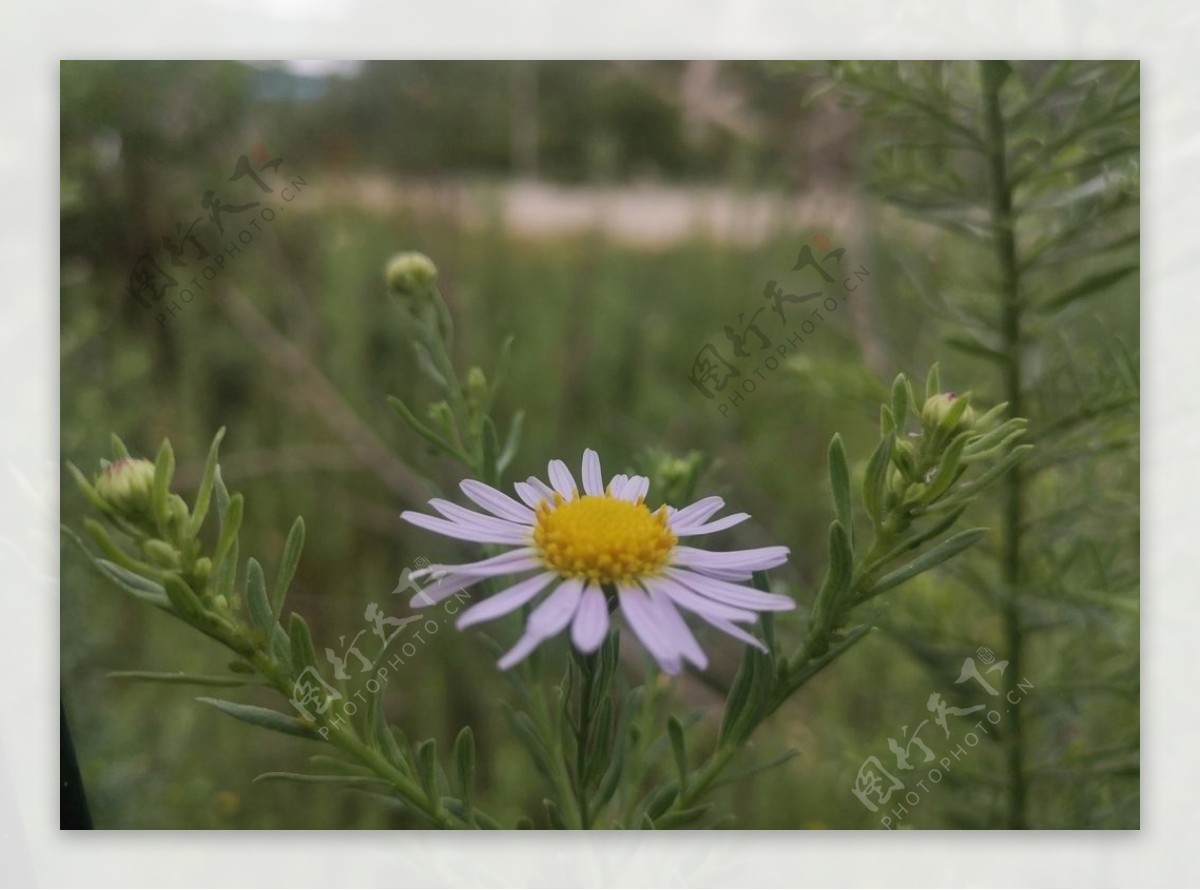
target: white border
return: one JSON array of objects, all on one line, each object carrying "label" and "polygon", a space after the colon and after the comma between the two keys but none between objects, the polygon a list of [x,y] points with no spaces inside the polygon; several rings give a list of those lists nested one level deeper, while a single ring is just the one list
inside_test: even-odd
[{"label": "white border", "polygon": [[[1194,570],[1197,505],[1196,437],[1200,430],[1200,289],[1197,285],[1196,208],[1200,206],[1199,12],[1187,1],[1047,0],[799,3],[794,0],[476,3],[345,0],[215,0],[191,5],[161,0],[118,0],[106,4],[6,3],[0,15],[3,126],[0,130],[0,260],[0,377],[3,389],[0,541],[16,545],[3,550],[0,740],[0,883],[114,886],[314,886],[373,885],[602,886],[798,886],[1196,885],[1199,879],[1195,757],[1200,719],[1193,701],[1200,597]],[[1143,830],[1111,834],[771,833],[574,836],[438,836],[428,833],[281,835],[61,833],[57,832],[57,468],[58,464],[57,59],[66,57],[286,58],[287,57],[760,57],[843,58],[1115,57],[1143,59],[1145,549]]]}]

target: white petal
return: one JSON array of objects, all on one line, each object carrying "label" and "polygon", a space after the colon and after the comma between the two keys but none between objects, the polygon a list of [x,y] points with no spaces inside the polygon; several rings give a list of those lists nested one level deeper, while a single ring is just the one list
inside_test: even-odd
[{"label": "white petal", "polygon": [[667,635],[663,633],[659,625],[660,620],[646,595],[641,590],[625,585],[618,585],[618,596],[622,613],[631,629],[667,674],[678,674],[681,668],[680,654]]},{"label": "white petal", "polygon": [[650,601],[661,619],[660,626],[663,632],[671,641],[675,649],[700,670],[707,668],[708,660],[685,621],[675,608],[670,599],[664,596],[659,596],[651,592]]},{"label": "white petal", "polygon": [[455,566],[435,565],[426,570],[438,580],[427,586],[411,598],[410,605],[415,608],[433,605],[463,588],[488,577],[519,573],[544,567],[534,548],[520,548],[478,562]]},{"label": "white petal", "polygon": [[503,492],[475,480],[467,479],[460,482],[460,487],[466,496],[481,507],[504,519],[524,524],[531,524],[535,518],[533,512]]},{"label": "white petal", "polygon": [[624,474],[617,474],[612,477],[606,490],[608,494],[614,497],[620,497],[619,492],[623,491],[624,487],[628,480],[628,476]]},{"label": "white petal", "polygon": [[722,498],[715,496],[709,496],[681,509],[672,515],[673,524],[684,527],[702,523],[724,507],[724,502]]},{"label": "white petal", "polygon": [[[515,482],[514,487],[522,501],[523,501],[535,510],[543,502],[549,499],[532,485],[525,482]],[[552,504],[552,498],[550,500]]]},{"label": "white petal", "polygon": [[672,564],[704,570],[711,569],[734,571],[764,571],[781,565],[787,561],[789,550],[786,546],[772,546],[745,550],[718,552],[683,546],[676,546],[672,553]]},{"label": "white petal", "polygon": [[675,581],[665,577],[644,578],[643,583],[652,594],[660,594],[669,597],[674,603],[690,612],[706,618],[715,618],[727,621],[754,622],[757,618],[757,613],[723,604],[697,594]]},{"label": "white petal", "polygon": [[518,641],[516,645],[498,661],[497,665],[502,670],[507,670],[511,667],[525,658],[542,642],[542,638],[531,632],[526,632]]},{"label": "white petal", "polygon": [[676,520],[669,522],[674,533],[678,536],[682,537],[709,534],[724,530],[733,527],[750,518],[748,513],[736,513],[711,522],[681,525]]},{"label": "white petal", "polygon": [[584,583],[579,579],[571,578],[566,580],[548,597],[531,612],[527,624],[527,629],[540,635],[543,639],[551,637],[563,630],[571,621],[581,600]]},{"label": "white petal", "polygon": [[570,623],[579,604],[582,595],[583,583],[575,579],[567,579],[531,613],[526,626],[526,632],[512,649],[497,662],[500,669],[505,670],[523,659],[543,641],[558,633]]},{"label": "white petal", "polygon": [[578,491],[575,481],[566,464],[562,460],[554,459],[548,463],[548,473],[550,481],[555,490],[565,499],[572,499],[577,496]]},{"label": "white petal", "polygon": [[647,476],[634,476],[630,481],[626,488],[626,499],[635,502],[643,501],[648,491],[650,482]]},{"label": "white petal", "polygon": [[[435,498],[428,501],[430,506],[449,520],[507,531],[530,529],[532,520],[529,522],[519,523],[476,512],[442,499]],[[533,511],[528,511],[531,517]]]},{"label": "white petal", "polygon": [[539,493],[541,499],[548,501],[552,506],[555,501],[555,490],[540,479],[532,476],[527,478],[526,483]]},{"label": "white petal", "polygon": [[480,623],[490,621],[508,614],[524,605],[535,597],[556,577],[554,573],[547,572],[525,580],[474,605],[461,614],[455,625],[461,630]]},{"label": "white petal", "polygon": [[406,510],[400,517],[411,524],[455,539],[484,543],[507,544],[529,544],[532,534],[529,529],[503,530],[465,522],[454,522]]},{"label": "white petal", "polygon": [[594,653],[603,642],[608,631],[609,623],[608,607],[605,595],[601,588],[591,583],[585,590],[572,624],[572,641],[577,649],[586,654]]},{"label": "white petal", "polygon": [[729,622],[701,614],[699,617],[715,628],[732,637],[763,652],[768,652],[767,646],[761,641],[746,631]]},{"label": "white petal", "polygon": [[599,496],[604,495],[604,487],[599,458],[597,452],[589,448],[584,451],[582,470],[582,479],[584,492],[588,495]]},{"label": "white petal", "polygon": [[676,568],[667,568],[665,574],[697,593],[727,605],[759,611],[786,611],[795,608],[796,604],[791,598],[778,594],[766,593],[747,587]]}]

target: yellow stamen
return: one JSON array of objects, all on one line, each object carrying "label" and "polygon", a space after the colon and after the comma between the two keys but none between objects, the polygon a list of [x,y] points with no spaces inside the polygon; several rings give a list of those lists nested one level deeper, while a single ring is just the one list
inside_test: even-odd
[{"label": "yellow stamen", "polygon": [[598,496],[586,495],[567,501],[556,493],[553,502],[543,501],[537,508],[534,540],[546,564],[561,575],[605,583],[619,581],[626,582],[636,577],[655,574],[665,566],[677,539],[667,526],[667,511],[665,506],[652,513],[640,500],[636,503],[605,495]]}]

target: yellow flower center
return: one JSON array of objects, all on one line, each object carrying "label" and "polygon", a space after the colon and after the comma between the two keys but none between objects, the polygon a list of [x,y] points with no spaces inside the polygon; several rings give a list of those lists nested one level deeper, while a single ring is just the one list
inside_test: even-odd
[{"label": "yellow flower center", "polygon": [[641,501],[636,503],[605,495],[599,496],[585,495],[569,501],[556,494],[553,502],[543,501],[537,508],[534,540],[546,564],[561,575],[605,583],[630,580],[635,577],[655,574],[665,566],[677,539],[667,526],[667,511],[665,506],[652,513]]}]

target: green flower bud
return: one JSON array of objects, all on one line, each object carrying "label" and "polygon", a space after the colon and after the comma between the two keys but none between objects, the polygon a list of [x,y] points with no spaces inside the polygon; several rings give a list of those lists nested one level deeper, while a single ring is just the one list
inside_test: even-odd
[{"label": "green flower bud", "polygon": [[150,562],[155,565],[170,569],[177,570],[181,564],[179,552],[164,541],[156,539],[151,539],[143,542],[143,550]]},{"label": "green flower bud", "polygon": [[130,519],[143,518],[151,514],[155,466],[151,461],[143,459],[123,458],[109,464],[97,477],[94,487],[100,498],[116,513]]},{"label": "green flower bud", "polygon": [[908,439],[899,438],[895,441],[892,453],[892,460],[896,467],[906,480],[910,480],[915,476],[917,464],[918,453],[916,448]]},{"label": "green flower bud", "polygon": [[429,257],[419,252],[404,252],[394,256],[388,263],[386,269],[386,279],[389,288],[401,295],[417,295],[433,284],[437,277],[437,268]]},{"label": "green flower bud", "polygon": [[212,560],[208,557],[201,557],[194,563],[194,573],[197,578],[202,580],[206,579],[211,575],[212,569]]},{"label": "green flower bud", "polygon": [[448,437],[453,441],[456,436],[456,430],[453,412],[448,403],[444,400],[430,405],[427,416],[436,430]]},{"label": "green flower bud", "polygon": [[[951,392],[936,394],[927,400],[923,406],[921,415],[923,424],[929,429],[944,428],[950,420],[952,409],[957,408],[957,403],[962,399],[970,397]],[[968,405],[961,413],[950,429],[956,432],[970,428],[975,421],[975,413]]]},{"label": "green flower bud", "polygon": [[488,386],[486,376],[480,367],[474,366],[468,370],[465,387],[467,400],[472,407],[478,407],[484,404],[487,396]]},{"label": "green flower bud", "polygon": [[693,451],[682,457],[666,453],[655,454],[648,474],[654,489],[665,503],[678,503],[690,501],[703,463],[703,456],[699,451]]}]

